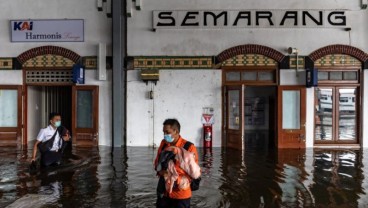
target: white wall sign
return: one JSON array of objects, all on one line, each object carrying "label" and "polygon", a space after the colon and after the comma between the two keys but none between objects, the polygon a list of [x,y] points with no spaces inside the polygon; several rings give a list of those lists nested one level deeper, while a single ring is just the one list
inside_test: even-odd
[{"label": "white wall sign", "polygon": [[10,20],[11,34],[11,41],[14,42],[84,42],[84,19],[52,19],[50,20]]},{"label": "white wall sign", "polygon": [[153,29],[183,29],[188,28],[192,29],[217,28],[322,28],[347,27],[345,11],[331,10],[313,10],[309,11],[303,10],[241,10],[237,11],[231,10],[201,11],[153,11]]}]

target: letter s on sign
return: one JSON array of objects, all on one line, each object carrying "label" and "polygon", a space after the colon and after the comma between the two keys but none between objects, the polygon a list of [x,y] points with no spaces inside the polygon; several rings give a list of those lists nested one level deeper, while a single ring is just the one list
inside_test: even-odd
[{"label": "letter s on sign", "polygon": [[[160,27],[161,26],[175,26],[175,20],[173,16],[172,18],[172,13],[174,12],[159,12],[158,14],[158,18],[159,20],[156,26]],[[165,22],[161,22],[160,20],[166,20]]]}]

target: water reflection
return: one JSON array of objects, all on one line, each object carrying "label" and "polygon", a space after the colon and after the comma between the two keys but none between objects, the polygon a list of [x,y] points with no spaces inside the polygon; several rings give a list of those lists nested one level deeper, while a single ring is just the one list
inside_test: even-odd
[{"label": "water reflection", "polygon": [[[368,151],[318,150],[268,150],[260,142],[250,141],[246,144],[257,144],[248,146],[244,151],[217,148],[207,149],[199,148],[200,160],[203,174],[200,190],[196,191],[192,200],[192,207],[360,207],[368,206],[367,193],[368,181],[364,176],[368,171],[367,164]],[[0,148],[0,207],[5,207],[9,205],[21,207],[21,205],[37,207],[45,206],[50,207],[153,207],[156,197],[155,190],[157,181],[152,164],[156,151],[151,148],[143,147],[130,147],[126,149],[114,148],[111,154],[111,148],[100,147],[99,149],[75,149],[73,153],[80,156],[80,160],[74,160],[58,169],[51,169],[34,176],[29,175],[27,161],[31,155],[31,151],[25,151],[8,148]]]}]

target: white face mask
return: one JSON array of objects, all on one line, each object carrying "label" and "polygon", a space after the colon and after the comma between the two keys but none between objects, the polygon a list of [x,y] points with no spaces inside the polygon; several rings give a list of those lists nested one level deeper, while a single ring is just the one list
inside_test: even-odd
[{"label": "white face mask", "polygon": [[164,140],[169,143],[173,142],[174,140],[174,139],[171,134],[165,134],[164,136]]},{"label": "white face mask", "polygon": [[57,128],[61,126],[61,121],[58,121],[54,123],[55,127],[57,127]]}]

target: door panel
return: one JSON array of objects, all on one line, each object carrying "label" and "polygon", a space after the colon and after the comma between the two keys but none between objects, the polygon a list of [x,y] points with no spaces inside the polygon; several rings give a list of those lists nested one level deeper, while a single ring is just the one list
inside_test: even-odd
[{"label": "door panel", "polygon": [[358,87],[349,88],[346,87],[342,88],[336,88],[336,96],[338,96],[336,103],[337,103],[337,118],[336,125],[338,129],[337,134],[337,139],[342,142],[346,142],[349,141],[354,143],[357,137],[357,123],[358,119],[357,113],[358,93]]},{"label": "door panel", "polygon": [[279,86],[278,91],[278,148],[305,148],[305,134],[306,112],[306,92],[305,87],[293,86]]},{"label": "door panel", "polygon": [[315,141],[318,142],[324,142],[333,140],[334,131],[334,127],[333,123],[334,119],[334,109],[333,100],[335,100],[334,93],[334,88],[328,87],[319,87],[315,89]]},{"label": "door panel", "polygon": [[244,131],[244,114],[243,110],[244,102],[244,86],[226,86],[226,114],[226,142],[226,146],[231,148],[238,149],[244,149],[244,137],[243,139]]},{"label": "door panel", "polygon": [[0,86],[0,146],[16,146],[22,144],[22,86]]},{"label": "door panel", "polygon": [[72,100],[73,104],[72,117],[73,133],[73,144],[80,146],[93,146],[98,145],[98,111],[99,113],[98,104],[99,99],[98,96],[98,86],[73,86],[72,94],[73,98]]}]

